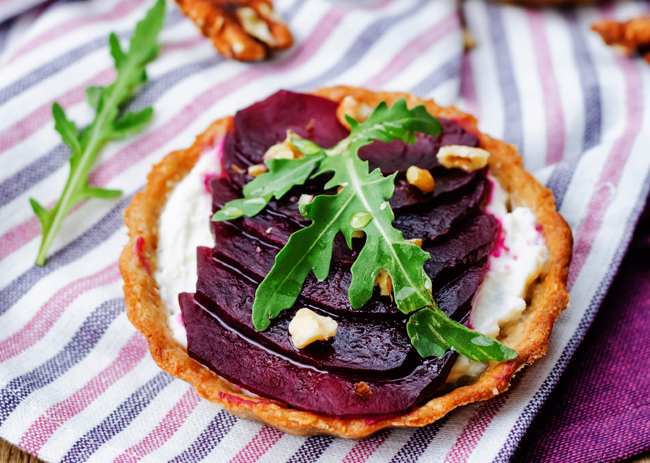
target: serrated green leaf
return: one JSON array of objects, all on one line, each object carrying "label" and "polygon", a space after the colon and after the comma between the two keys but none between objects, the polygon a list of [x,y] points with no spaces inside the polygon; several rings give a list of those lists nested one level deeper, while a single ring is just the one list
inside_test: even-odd
[{"label": "serrated green leaf", "polygon": [[235,219],[244,215],[252,217],[262,211],[274,196],[278,199],[282,198],[293,186],[302,185],[325,157],[325,154],[307,156],[302,159],[271,159],[266,161],[268,172],[261,174],[244,187],[244,198],[239,199],[228,202],[223,208],[215,213],[212,219],[214,221],[225,221]]},{"label": "serrated green leaf", "polygon": [[415,348],[422,357],[441,356],[448,350],[452,349],[462,355],[477,362],[486,361],[503,361],[517,358],[517,352],[492,338],[471,330],[447,317],[438,307],[428,308],[423,309],[411,315],[407,324],[407,331]]},{"label": "serrated green leaf", "polygon": [[114,60],[114,64],[115,68],[119,70],[123,64],[126,60],[126,56],[123,51],[120,44],[118,36],[114,33],[111,33],[109,37],[109,43],[111,56],[112,56]]},{"label": "serrated green leaf", "polygon": [[115,138],[123,138],[130,133],[136,132],[142,129],[151,119],[153,115],[153,108],[147,107],[140,111],[136,112],[128,112],[114,123],[113,131]]},{"label": "serrated green leaf", "polygon": [[135,113],[129,113],[117,121],[121,105],[128,101],[138,85],[146,80],[145,65],[156,56],[160,49],[155,40],[163,25],[165,13],[165,0],[159,0],[149,11],[144,19],[137,24],[127,54],[122,50],[117,35],[111,34],[109,38],[110,53],[114,58],[117,76],[114,82],[105,88],[93,87],[86,90],[89,104],[97,110],[93,122],[80,133],[72,122],[67,120],[61,107],[55,103],[53,109],[56,130],[61,134],[63,141],[72,149],[70,174],[61,196],[53,209],[44,214],[44,210],[38,203],[32,202],[32,206],[40,221],[43,229],[43,238],[36,261],[36,265],[44,265],[47,253],[66,215],[75,204],[90,197],[101,198],[111,198],[120,195],[119,191],[87,187],[89,173],[103,145],[109,140],[122,137],[128,133],[141,128],[151,117],[151,108]]},{"label": "serrated green leaf", "polygon": [[439,122],[427,112],[425,107],[421,105],[409,110],[405,98],[400,98],[390,109],[385,102],[379,104],[368,119],[363,123],[351,125],[351,135],[376,140],[387,142],[397,139],[412,144],[416,141],[415,132],[419,132],[434,135],[441,133],[442,128]]},{"label": "serrated green leaf", "polygon": [[322,161],[319,173],[334,172],[334,176],[324,188],[343,186],[342,191],[336,195],[320,195],[303,208],[305,217],[313,220],[311,225],[292,234],[287,244],[276,257],[275,265],[258,288],[253,307],[253,323],[258,330],[266,330],[271,320],[283,310],[292,307],[298,297],[307,274],[312,271],[319,280],[324,280],[328,275],[334,238],[341,231],[350,246],[353,232],[364,231],[366,235],[366,242],[352,267],[353,282],[348,290],[352,308],[360,308],[372,297],[375,279],[379,270],[383,268],[391,274],[396,302],[399,309],[407,313],[432,304],[431,283],[423,268],[423,264],[430,256],[416,245],[404,240],[401,233],[392,226],[394,215],[387,201],[394,193],[394,176],[384,177],[378,169],[369,173],[368,163],[360,160],[356,152],[363,146],[369,144],[368,140],[358,139],[341,155],[328,157]]},{"label": "serrated green leaf", "polygon": [[72,151],[72,158],[75,158],[81,154],[81,147],[79,141],[80,134],[74,123],[68,120],[62,107],[58,103],[54,103],[52,107],[52,112],[55,123],[55,129],[61,136],[64,143],[70,147]]},{"label": "serrated green leaf", "polygon": [[103,94],[104,88],[100,86],[92,86],[85,89],[88,104],[93,108],[96,109],[98,108]]}]

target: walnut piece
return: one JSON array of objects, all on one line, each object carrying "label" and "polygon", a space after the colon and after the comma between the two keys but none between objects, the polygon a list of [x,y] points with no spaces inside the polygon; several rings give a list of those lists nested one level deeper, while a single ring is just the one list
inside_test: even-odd
[{"label": "walnut piece", "polygon": [[640,53],[649,64],[650,62],[650,52],[647,48],[650,44],[650,17],[640,17],[624,22],[620,22],[609,20],[605,20],[599,21],[592,25],[592,30],[600,34],[606,44],[611,46],[625,55],[628,56],[636,52]]},{"label": "walnut piece", "polygon": [[487,164],[489,159],[490,153],[484,149],[460,145],[449,145],[443,147],[438,151],[437,158],[441,165],[449,169],[454,168],[459,168],[467,172],[472,172],[484,168]]},{"label": "walnut piece", "polygon": [[301,349],[316,341],[326,341],[336,335],[337,331],[337,322],[330,317],[322,316],[307,308],[301,308],[296,313],[289,325],[288,329],[292,339],[292,342],[296,348]]},{"label": "walnut piece", "polygon": [[365,400],[369,400],[372,396],[372,392],[368,384],[362,381],[355,384],[355,390],[356,394],[360,396],[361,398]]},{"label": "walnut piece", "polygon": [[287,130],[287,135],[284,141],[271,146],[265,153],[263,157],[264,160],[273,159],[301,159],[305,157],[291,142],[291,138],[302,138],[290,130]]},{"label": "walnut piece", "polygon": [[216,49],[226,58],[244,61],[258,61],[268,58],[274,51],[289,48],[293,42],[291,33],[280,17],[273,10],[273,3],[269,0],[176,0],[184,14],[192,19],[206,37],[211,39]]},{"label": "walnut piece", "polygon": [[425,169],[422,169],[412,165],[407,169],[406,176],[408,183],[412,184],[425,193],[431,193],[435,188],[435,183],[434,179],[429,171]]}]

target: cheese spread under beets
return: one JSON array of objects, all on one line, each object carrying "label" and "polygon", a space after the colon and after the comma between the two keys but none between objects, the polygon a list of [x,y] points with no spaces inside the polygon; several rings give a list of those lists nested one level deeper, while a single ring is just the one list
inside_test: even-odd
[{"label": "cheese spread under beets", "polygon": [[[406,330],[407,316],[398,311],[395,304],[375,288],[374,296],[365,306],[354,311],[349,304],[350,268],[363,244],[363,239],[354,239],[354,249],[348,248],[341,234],[335,239],[329,277],[321,283],[310,273],[294,307],[281,313],[264,332],[255,331],[251,316],[256,288],[272,268],[276,256],[292,233],[311,223],[299,213],[297,199],[302,193],[323,194],[324,178],[293,189],[281,200],[273,200],[258,216],[211,224],[217,247],[198,249],[198,278],[196,294],[182,294],[180,298],[190,355],[233,383],[259,395],[282,402],[299,409],[339,416],[381,416],[403,413],[436,394],[443,385],[457,355],[449,351],[443,358],[422,359],[411,345]],[[390,202],[396,217],[393,224],[408,239],[420,239],[431,258],[425,262],[425,270],[432,280],[434,300],[449,317],[461,322],[467,319],[472,299],[487,270],[487,259],[495,244],[499,226],[495,218],[482,212],[491,191],[484,171],[470,173],[442,168],[435,157],[439,147],[447,145],[478,146],[478,139],[453,122],[441,119],[443,133],[435,137],[419,134],[415,145],[376,142],[362,149],[359,156],[388,175],[398,170],[395,193]],[[241,188],[252,179],[246,172],[248,166],[261,163],[268,148],[285,139],[287,129],[324,147],[331,147],[349,134],[336,118],[337,103],[315,96],[282,91],[235,114],[234,131],[226,135],[223,158],[224,177],[211,180],[214,212],[241,195]],[[327,342],[317,341],[302,349],[294,348],[287,328],[297,310],[304,307],[337,320],[337,335]],[[430,170],[435,180],[435,192],[426,194],[405,182],[404,173],[412,165]],[[368,384],[371,394],[355,392],[360,381]]]}]

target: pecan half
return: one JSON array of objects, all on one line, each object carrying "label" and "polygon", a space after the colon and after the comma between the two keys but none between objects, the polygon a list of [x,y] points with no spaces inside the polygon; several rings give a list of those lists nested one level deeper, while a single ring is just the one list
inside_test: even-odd
[{"label": "pecan half", "polygon": [[258,61],[267,58],[276,50],[286,49],[292,45],[293,41],[291,33],[280,17],[274,12],[272,2],[268,0],[176,0],[184,14],[192,19],[206,37],[211,39],[216,49],[226,58],[244,61]]},{"label": "pecan half", "polygon": [[630,55],[637,52],[643,56],[646,61],[650,63],[650,17],[640,17],[624,22],[620,22],[609,20],[602,20],[592,25],[592,30],[600,34],[606,44],[614,47],[625,55]]}]

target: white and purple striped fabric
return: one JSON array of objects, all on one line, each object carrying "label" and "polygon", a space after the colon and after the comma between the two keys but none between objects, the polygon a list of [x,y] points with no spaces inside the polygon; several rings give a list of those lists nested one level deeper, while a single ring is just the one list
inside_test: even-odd
[{"label": "white and purple striped fabric", "polygon": [[[90,200],[76,207],[65,221],[45,268],[32,266],[39,246],[39,225],[28,204],[28,197],[51,206],[66,180],[68,151],[55,132],[49,107],[58,100],[82,127],[93,115],[84,100],[84,87],[110,82],[113,72],[106,39],[112,30],[125,39],[152,2],[148,0],[52,1],[12,17],[31,0],[0,0],[0,45],[0,436],[47,461],[82,462],[193,461],[254,462],[467,462],[508,461],[524,431],[557,380],[595,314],[622,257],[650,185],[650,65],[616,55],[588,27],[603,16],[625,19],[648,10],[646,2],[628,2],[570,10],[529,10],[472,0],[463,2],[462,13],[479,46],[464,56],[459,5],[451,0],[381,0],[352,7],[323,0],[279,0],[275,3],[295,34],[296,46],[270,63],[248,64],[225,61],[172,4],[160,39],[165,46],[160,57],[149,66],[150,82],[133,98],[132,108],[154,105],[154,122],[140,135],[106,146],[92,174],[91,183],[125,191],[122,198],[109,201]],[[570,274],[571,307],[559,318],[546,356],[518,378],[510,391],[492,400],[462,408],[433,425],[419,429],[389,431],[359,442],[323,437],[298,438],[235,417],[199,398],[189,386],[159,370],[148,355],[146,342],[126,320],[117,259],[126,238],[121,214],[153,165],[172,150],[186,147],[215,119],[231,113],[282,88],[305,90],[335,84],[363,85],[374,89],[403,90],[458,106],[480,117],[480,129],[519,147],[527,167],[554,191],[560,210],[575,232],[575,255]]]}]

